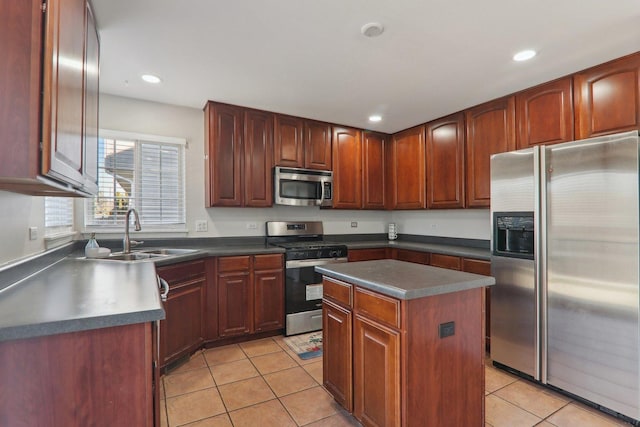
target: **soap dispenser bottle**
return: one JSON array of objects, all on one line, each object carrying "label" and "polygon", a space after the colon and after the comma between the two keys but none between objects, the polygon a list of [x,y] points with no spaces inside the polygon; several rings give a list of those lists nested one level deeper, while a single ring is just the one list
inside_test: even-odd
[{"label": "soap dispenser bottle", "polygon": [[97,241],[95,237],[95,233],[92,233],[88,242],[85,247],[85,256],[89,257],[92,254],[89,254],[89,249],[95,249],[99,248],[98,242]]}]

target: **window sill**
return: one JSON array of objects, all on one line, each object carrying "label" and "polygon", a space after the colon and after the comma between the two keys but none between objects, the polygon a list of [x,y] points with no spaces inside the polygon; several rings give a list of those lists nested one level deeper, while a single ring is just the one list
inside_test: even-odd
[{"label": "window sill", "polygon": [[44,238],[45,249],[47,250],[61,246],[68,243],[72,241],[77,232],[74,231],[66,231],[50,235],[46,235]]}]

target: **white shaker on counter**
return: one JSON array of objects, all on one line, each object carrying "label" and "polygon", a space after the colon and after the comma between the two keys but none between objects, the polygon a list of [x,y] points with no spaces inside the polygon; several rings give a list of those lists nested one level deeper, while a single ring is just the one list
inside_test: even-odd
[{"label": "white shaker on counter", "polygon": [[396,224],[394,223],[389,223],[388,226],[388,238],[389,240],[393,240],[397,239],[397,231]]}]

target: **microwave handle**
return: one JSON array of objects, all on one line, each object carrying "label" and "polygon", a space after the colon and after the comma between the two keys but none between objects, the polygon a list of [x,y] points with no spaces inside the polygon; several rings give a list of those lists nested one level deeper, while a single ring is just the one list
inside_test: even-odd
[{"label": "microwave handle", "polygon": [[322,180],[320,183],[321,189],[321,196],[320,200],[318,204],[319,206],[323,206],[322,205],[324,201],[325,195],[325,184]]}]

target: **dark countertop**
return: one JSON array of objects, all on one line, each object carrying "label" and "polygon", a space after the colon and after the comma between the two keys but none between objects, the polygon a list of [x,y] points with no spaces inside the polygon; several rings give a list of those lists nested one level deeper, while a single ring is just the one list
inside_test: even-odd
[{"label": "dark countertop", "polygon": [[164,318],[165,314],[160,299],[154,266],[150,263],[105,262],[94,260],[79,260],[67,258],[51,265],[42,271],[0,291],[0,341],[25,338],[153,321]]},{"label": "dark countertop", "polygon": [[494,285],[496,280],[492,277],[395,260],[377,260],[316,266],[315,270],[324,275],[366,288],[393,297],[406,300]]},{"label": "dark countertop", "polygon": [[[159,248],[195,249],[190,253],[130,262],[77,259],[84,258],[84,242],[76,242],[0,270],[0,341],[152,321],[165,317],[159,297],[154,266],[163,266],[211,256],[249,255],[275,253],[284,253],[284,249],[265,245],[263,238],[220,238],[216,239],[179,239],[151,240],[133,251]],[[452,244],[408,241],[389,241],[377,238],[363,241],[346,237],[342,242],[352,249],[389,247],[490,260],[489,249]],[[401,298],[414,298],[418,291],[399,288],[393,296]],[[111,242],[116,251],[121,250],[121,241],[99,242],[107,248]],[[469,274],[415,265],[419,268],[428,268],[461,275]]]}]

